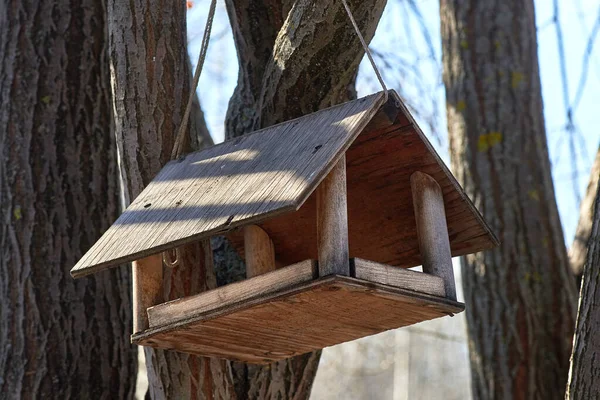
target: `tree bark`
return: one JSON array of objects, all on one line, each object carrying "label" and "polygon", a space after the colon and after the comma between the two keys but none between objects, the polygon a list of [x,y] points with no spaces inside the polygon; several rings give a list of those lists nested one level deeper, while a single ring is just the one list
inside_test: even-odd
[{"label": "tree bark", "polygon": [[125,271],[112,271],[76,281],[70,278],[69,270],[116,218],[118,211],[117,179],[114,137],[111,132],[109,73],[106,57],[105,11],[103,1],[85,0],[76,3],[60,0],[51,2],[29,1],[0,1],[0,205],[2,218],[0,234],[0,398],[55,398],[68,399],[91,398],[133,398],[137,368],[136,350],[129,343],[131,324],[131,305],[129,277]]},{"label": "tree bark", "polygon": [[[228,6],[240,58],[240,84],[230,104],[228,123],[230,137],[289,118],[347,99],[363,52],[339,1],[317,2],[317,7],[309,7],[309,1],[296,2],[292,10],[290,2],[253,1],[229,2]],[[133,4],[110,0],[108,6],[116,129],[123,169],[124,195],[133,200],[167,160],[189,91],[189,68],[184,60],[185,50],[185,8],[182,1],[166,6],[155,0]],[[242,399],[251,398],[303,399],[308,398],[318,363],[318,353],[309,354],[265,367],[257,367],[164,351],[146,350],[152,398]],[[168,299],[191,294],[213,287],[216,280],[211,270],[205,268],[209,252],[206,242],[182,247],[183,264],[177,267],[165,280],[165,293]],[[369,41],[372,37],[385,3],[381,0],[369,5],[354,1],[355,14]],[[229,282],[233,276],[239,279],[240,259],[230,250],[215,252],[217,268],[221,268],[225,261],[224,271],[216,271],[220,282]],[[279,64],[272,62],[271,57],[274,51],[281,55]],[[215,240],[220,250],[228,247],[226,242]],[[274,104],[282,107],[275,113],[270,111]],[[289,34],[297,38],[290,47]]]},{"label": "tree bark", "polygon": [[[124,2],[117,0],[109,0],[108,7],[111,70],[113,74],[112,86],[115,115],[115,130],[119,146],[122,180],[122,195],[126,203],[136,197],[169,159],[175,136],[180,125],[190,90],[190,70],[186,47],[185,2],[180,1],[167,4],[157,0],[141,2]],[[186,398],[191,399],[232,399],[232,376],[227,363],[220,360],[192,356],[175,352],[145,348],[149,387],[152,399]],[[166,269],[163,285],[165,299],[171,299],[194,294],[215,286],[214,272],[206,267],[210,250],[204,241],[180,247],[182,261],[174,270]],[[191,139],[187,134],[185,147],[188,151],[193,144],[200,145],[200,141]],[[207,129],[201,119],[192,119],[199,129]]]},{"label": "tree bark", "polygon": [[592,229],[594,201],[596,194],[600,177],[600,146],[591,170],[590,179],[585,196],[581,203],[579,218],[574,240],[568,253],[572,271],[576,278],[579,287],[580,285],[587,253],[588,249],[588,243]]},{"label": "tree bark", "polygon": [[[597,271],[600,267],[600,189],[596,183],[595,200],[591,210],[593,223],[589,239],[589,244],[583,275],[578,316],[576,329],[566,398],[571,400],[584,399],[597,399],[600,395],[600,361],[597,356],[600,342],[600,275]],[[600,171],[594,170],[597,182]]]},{"label": "tree bark", "polygon": [[[239,72],[238,83],[229,105],[226,124],[226,136],[230,138],[349,100],[356,97],[355,84],[356,71],[364,53],[363,49],[340,1],[329,0],[316,2],[308,0],[278,2],[274,1],[226,0],[227,6],[239,60]],[[362,2],[354,0],[349,5],[366,41],[370,42],[373,37],[385,5],[385,0]]]},{"label": "tree bark", "polygon": [[574,280],[571,274],[555,200],[546,140],[538,66],[536,32],[533,1],[465,0],[461,1],[441,0],[441,27],[450,150],[453,172],[499,237],[501,245],[498,249],[464,257],[462,261],[474,398],[548,399],[564,397],[575,312],[576,293]]}]

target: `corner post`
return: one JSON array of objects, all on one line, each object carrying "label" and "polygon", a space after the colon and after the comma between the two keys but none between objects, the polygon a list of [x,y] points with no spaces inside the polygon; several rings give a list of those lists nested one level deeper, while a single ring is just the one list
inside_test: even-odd
[{"label": "corner post", "polygon": [[417,171],[410,176],[414,210],[420,253],[424,272],[443,278],[447,299],[456,300],[456,292],[446,218],[442,191],[435,179],[424,173]]},{"label": "corner post", "polygon": [[345,155],[342,155],[339,160],[317,189],[317,231],[319,275],[321,277],[333,274],[350,276],[348,236],[347,200],[346,185],[346,162]]},{"label": "corner post", "polygon": [[276,269],[274,247],[270,238],[266,232],[260,227],[256,225],[248,225],[243,228],[244,238],[244,248],[246,268],[246,277],[249,278],[263,274],[272,271]]},{"label": "corner post", "polygon": [[148,328],[149,324],[147,310],[150,307],[161,303],[163,298],[162,287],[163,276],[162,255],[159,253],[133,262],[132,266],[133,284],[133,334],[138,333]]}]

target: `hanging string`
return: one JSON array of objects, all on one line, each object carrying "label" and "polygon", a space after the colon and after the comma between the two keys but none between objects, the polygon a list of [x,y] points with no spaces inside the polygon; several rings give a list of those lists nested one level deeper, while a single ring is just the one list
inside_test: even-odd
[{"label": "hanging string", "polygon": [[[217,0],[212,0],[210,5],[198,60],[194,74],[189,97],[183,117],[182,122],[175,139],[171,154],[171,159],[178,159],[182,154],[184,149],[183,147],[185,136],[187,129],[193,101],[206,56],[209,43],[216,7]],[[167,267],[174,268],[180,264],[180,251],[178,247],[173,250],[175,258],[171,258],[168,250],[162,253],[163,262]]]},{"label": "hanging string", "polygon": [[352,13],[348,5],[346,0],[341,0],[348,16],[362,45],[375,73],[380,84],[382,86],[385,98],[384,97],[384,102],[387,101],[388,94],[388,90],[384,82],[379,70],[365,41],[356,22]]},{"label": "hanging string", "polygon": [[174,143],[171,155],[171,159],[177,159],[183,154],[183,145],[193,101],[200,76],[206,56],[210,38],[215,12],[217,0],[212,0],[210,6],[205,28],[200,51],[194,75],[191,89],[182,122]]}]

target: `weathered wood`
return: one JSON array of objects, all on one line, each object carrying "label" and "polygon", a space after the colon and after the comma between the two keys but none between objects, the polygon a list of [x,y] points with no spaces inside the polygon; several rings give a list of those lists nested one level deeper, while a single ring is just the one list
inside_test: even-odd
[{"label": "weathered wood", "polygon": [[[422,171],[434,177],[441,187],[444,197],[452,255],[457,256],[476,252],[496,246],[498,242],[482,218],[437,154],[410,114],[402,105],[396,94],[392,91],[386,104],[353,143],[346,154],[348,218],[350,255],[400,267],[412,267],[421,264],[417,238],[415,217],[412,208],[410,177],[415,171]],[[306,259],[317,259],[318,255],[316,240],[306,240],[316,235],[316,193],[313,193],[298,212],[282,215],[259,223],[269,234],[275,246],[276,259],[287,265]],[[243,256],[243,232],[231,231],[228,237]]]},{"label": "weathered wood", "polygon": [[305,261],[278,269],[252,278],[230,284],[192,296],[157,305],[148,309],[148,315],[151,327],[163,326],[173,322],[187,319],[199,314],[218,309],[224,309],[230,306],[243,303],[259,294],[276,292],[294,285],[312,280],[317,275],[316,268],[316,262],[312,260]]},{"label": "weathered wood", "polygon": [[436,297],[347,277],[341,277],[336,275],[301,284],[287,291],[260,295],[241,304],[236,308],[227,308],[208,313],[181,323],[154,328],[134,336],[134,341],[139,344],[172,349],[199,355],[207,355],[254,363],[268,363],[388,330],[463,311],[463,304]]},{"label": "weathered wood", "polygon": [[444,281],[446,295],[449,299],[456,300],[456,293],[452,262],[442,190],[434,178],[424,173],[417,171],[411,175],[410,179],[412,192],[413,204],[417,230],[419,247],[424,272],[441,277]]},{"label": "weathered wood", "polygon": [[136,261],[132,263],[133,288],[133,332],[136,333],[144,330],[149,327],[147,309],[152,306],[159,304],[163,299],[162,292],[163,270],[161,254],[157,254]]},{"label": "weathered wood", "polygon": [[332,274],[350,276],[349,258],[346,183],[346,163],[345,156],[342,156],[328,175],[321,183],[316,192],[317,210],[317,238],[318,254],[319,276],[323,277]]},{"label": "weathered wood", "polygon": [[462,311],[463,305],[445,298],[444,281],[439,277],[380,264],[365,260],[353,259],[353,279],[337,275],[316,279],[316,262],[308,260],[216,289],[149,308],[150,329],[133,336],[138,344],[169,348],[200,355],[215,356],[257,363],[269,362],[394,328]]},{"label": "weathered wood", "polygon": [[261,130],[201,151],[192,153],[182,159],[169,162],[148,186],[70,272],[75,278],[148,255],[180,244],[227,231],[232,228],[295,210],[301,206],[378,110],[383,100],[382,92]]},{"label": "weathered wood", "polygon": [[439,277],[425,273],[400,268],[378,263],[371,261],[358,258],[353,258],[353,264],[354,270],[352,276],[356,278],[368,281],[415,291],[441,297],[446,297],[445,285],[443,279]]},{"label": "weathered wood", "polygon": [[[444,196],[452,254],[456,256],[483,250],[497,245],[496,239],[394,92],[390,92],[388,103],[380,108],[380,98],[375,95],[287,122],[188,156],[183,159],[169,163],[131,206],[72,270],[72,275],[76,277],[100,270],[121,262],[250,223],[258,223],[270,236],[274,244],[276,259],[287,265],[306,259],[318,259],[317,243],[312,239],[317,235],[316,193],[312,193],[346,149],[347,199],[349,224],[349,248],[352,255],[396,266],[409,267],[421,264],[410,192],[410,175],[417,170],[427,173],[439,182]],[[243,254],[243,230],[229,234],[236,247]],[[363,130],[371,122],[375,130]],[[373,117],[377,110],[385,115]]]},{"label": "weathered wood", "polygon": [[249,278],[263,274],[272,271],[276,269],[274,248],[271,240],[266,232],[258,226],[254,225],[248,225],[243,228],[244,232],[245,264],[246,262],[246,276]]},{"label": "weathered wood", "polygon": [[[177,321],[147,330],[133,337],[134,342],[143,345],[172,349],[193,354],[212,356],[253,363],[267,363],[407,325],[460,312],[465,308],[462,304],[447,299],[349,277],[334,275],[302,283],[283,291],[262,293],[258,291],[255,296],[233,305],[186,316]],[[278,270],[249,280],[257,279],[282,271]]]}]

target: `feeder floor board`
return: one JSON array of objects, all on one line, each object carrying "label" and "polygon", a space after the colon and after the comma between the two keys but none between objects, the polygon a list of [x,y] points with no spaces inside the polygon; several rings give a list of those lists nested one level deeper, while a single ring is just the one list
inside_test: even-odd
[{"label": "feeder floor board", "polygon": [[[232,285],[153,307],[149,311],[151,328],[132,336],[132,342],[142,345],[175,350],[188,353],[260,364],[269,363],[322,348],[427,320],[454,314],[464,310],[465,305],[422,291],[440,293],[444,286],[439,277],[357,259],[352,262],[354,275],[368,279],[333,275],[314,279],[315,262],[304,262],[237,283],[238,287],[225,294],[209,294]],[[269,290],[266,281],[275,282],[271,275],[291,267],[304,277],[282,290],[280,285]],[[160,314],[162,308],[161,326],[151,320]],[[243,289],[258,287],[253,296]],[[399,287],[378,282],[387,282],[403,286]],[[221,295],[222,303],[214,302]],[[187,302],[195,302],[191,308]],[[241,301],[236,301],[237,292]]]}]

